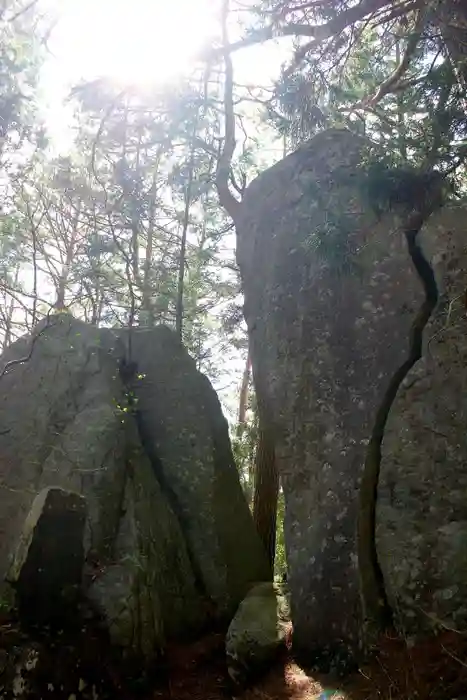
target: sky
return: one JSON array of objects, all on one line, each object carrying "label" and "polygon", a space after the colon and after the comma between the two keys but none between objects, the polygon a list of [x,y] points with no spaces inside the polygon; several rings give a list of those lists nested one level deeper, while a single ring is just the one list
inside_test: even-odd
[{"label": "sky", "polygon": [[[58,143],[65,145],[67,141],[69,114],[65,105],[65,99],[71,85],[81,81],[106,76],[123,86],[130,85],[147,89],[162,84],[169,85],[184,71],[189,70],[194,58],[216,33],[218,25],[215,13],[216,0],[40,0],[43,9],[59,18],[48,43],[49,55],[43,70],[41,84],[47,123]],[[238,83],[267,84],[278,74],[283,54],[273,42],[264,46],[251,48],[235,54],[235,76]]]},{"label": "sky", "polygon": [[[190,70],[194,57],[200,53],[218,29],[217,19],[213,11],[218,5],[217,0],[40,0],[42,9],[59,18],[48,42],[49,54],[42,72],[41,87],[43,110],[49,133],[54,144],[54,150],[64,152],[71,146],[71,107],[65,102],[71,86],[80,82],[106,76],[121,85],[141,87],[146,90],[164,85],[169,88],[180,74]],[[252,47],[234,55],[235,78],[238,83],[268,85],[279,72],[284,55],[277,45],[271,42],[264,46]],[[230,363],[225,377],[221,377],[220,384],[228,383],[234,378],[240,379],[244,358],[240,356],[237,361]],[[229,414],[233,411],[231,390],[217,385],[221,400]],[[240,30],[233,25],[231,39],[238,38]]]}]

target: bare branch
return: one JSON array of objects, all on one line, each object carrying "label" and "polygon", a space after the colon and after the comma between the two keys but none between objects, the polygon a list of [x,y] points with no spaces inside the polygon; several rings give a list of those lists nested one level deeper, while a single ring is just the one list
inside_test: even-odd
[{"label": "bare branch", "polygon": [[10,17],[5,18],[7,22],[12,23],[13,23],[22,15],[26,13],[30,10],[36,5],[38,4],[39,0],[31,0],[28,4],[18,9],[15,14],[14,14]]},{"label": "bare branch", "polygon": [[49,324],[50,309],[47,315],[47,322],[45,326],[32,339],[29,351],[27,355],[23,357],[11,360],[5,364],[0,374],[0,379],[14,366],[28,362],[31,358],[35,345],[38,340],[48,328],[56,324]]}]

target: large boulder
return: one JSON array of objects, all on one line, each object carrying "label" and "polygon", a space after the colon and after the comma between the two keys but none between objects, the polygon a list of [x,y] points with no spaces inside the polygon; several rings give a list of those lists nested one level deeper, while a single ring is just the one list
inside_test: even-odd
[{"label": "large boulder", "polygon": [[[91,602],[106,619],[113,642],[149,659],[165,648],[166,641],[199,633],[213,615],[219,619],[240,602],[250,581],[264,577],[267,565],[233,465],[226,423],[211,385],[199,372],[175,336],[166,328],[149,335],[135,332],[135,351],[141,356],[147,382],[140,372],[141,401],[147,412],[139,411],[129,384],[127,350],[116,332],[87,325],[64,313],[45,318],[30,335],[13,344],[0,359],[0,580],[4,580],[13,559],[25,562],[25,531],[36,517],[35,497],[40,493],[56,493],[56,488],[82,496],[87,513],[84,537],[85,566],[82,572],[84,587]],[[41,548],[33,555],[36,568],[48,563],[49,552]],[[66,560],[58,554],[57,571]]]},{"label": "large boulder", "polygon": [[226,637],[226,653],[228,673],[234,684],[240,687],[263,672],[272,665],[279,653],[285,648],[290,626],[290,613],[288,600],[284,587],[272,582],[264,582],[254,586],[243,600],[230,624]]},{"label": "large boulder", "polygon": [[[80,493],[86,501],[88,516],[85,540],[86,567],[83,572],[90,598],[107,621],[114,641],[132,651],[151,657],[163,648],[167,637],[177,633],[184,623],[188,631],[201,623],[199,612],[203,602],[197,591],[183,535],[176,517],[167,503],[143,450],[140,459],[135,457],[141,446],[128,403],[127,390],[118,373],[124,350],[112,332],[87,325],[64,313],[44,320],[30,337],[22,339],[9,348],[2,359],[6,371],[0,381],[0,475],[3,487],[0,492],[0,575],[6,575],[11,558],[21,545],[23,525],[36,494],[51,486]],[[164,576],[163,590],[154,584]],[[50,566],[44,550],[42,566]],[[60,557],[56,568],[67,565]]]},{"label": "large boulder", "polygon": [[467,261],[465,230],[467,204],[461,203],[445,208],[430,218],[421,231],[421,241],[434,271],[439,293],[438,305],[425,331],[423,357],[407,376],[392,407],[384,437],[377,505],[377,548],[386,588],[399,627],[408,635],[440,625],[463,630],[467,623],[467,481],[465,436],[467,420],[467,330],[466,307]]},{"label": "large boulder", "polygon": [[0,495],[0,578],[4,577],[24,522],[36,494],[48,486],[60,487],[85,495],[89,517],[85,547],[110,556],[114,537],[120,517],[120,507],[125,481],[125,427],[119,407],[125,404],[125,392],[118,375],[118,354],[115,338],[110,333],[79,322],[64,313],[46,319],[37,326],[32,335],[21,339],[8,348],[0,360],[0,371],[5,368],[0,381],[0,476],[2,483]]},{"label": "large boulder", "polygon": [[194,572],[202,589],[221,617],[229,618],[254,581],[269,579],[270,573],[262,545],[252,525],[251,515],[240,484],[231,448],[227,422],[223,416],[218,398],[207,378],[197,371],[195,362],[185,351],[175,335],[165,326],[149,330],[136,330],[133,334],[131,346],[137,374],[132,388],[137,401],[137,421],[145,451],[150,457],[160,483],[183,528]]},{"label": "large boulder", "polygon": [[237,256],[245,292],[245,315],[249,330],[257,396],[267,428],[276,436],[276,457],[286,501],[285,530],[295,649],[323,661],[322,668],[329,667],[328,659],[356,655],[361,641],[362,617],[357,556],[356,526],[359,480],[375,418],[391,377],[407,358],[410,326],[425,295],[407,250],[406,240],[396,218],[389,214],[376,216],[355,176],[366,153],[366,142],[349,132],[337,129],[323,132],[258,177],[247,189],[236,221],[238,238]]}]

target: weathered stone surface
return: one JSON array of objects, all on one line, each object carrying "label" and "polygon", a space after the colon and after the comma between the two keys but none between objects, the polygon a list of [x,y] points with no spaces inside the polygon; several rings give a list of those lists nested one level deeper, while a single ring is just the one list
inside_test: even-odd
[{"label": "weathered stone surface", "polygon": [[22,644],[7,649],[1,649],[3,658],[0,668],[0,691],[2,700],[20,700],[28,698],[33,698],[35,696],[34,689],[31,682],[31,677],[36,671],[38,664],[40,663],[41,647],[38,643],[28,642],[24,640],[20,640]]},{"label": "weathered stone surface", "polygon": [[197,370],[195,364],[172,331],[164,326],[150,330],[135,330],[132,339],[132,359],[136,362],[138,375],[133,387],[137,400],[139,428],[144,447],[151,460],[162,488],[181,524],[187,543],[191,563],[199,585],[215,606],[216,614],[222,617],[232,615],[253,582],[269,578],[268,564],[241,488],[231,449],[227,425],[217,397],[208,379]]},{"label": "weathered stone surface", "polygon": [[241,686],[251,678],[265,670],[273,662],[280,651],[285,648],[285,644],[289,627],[290,613],[288,601],[283,587],[276,583],[265,582],[256,585],[249,592],[240,605],[229,627],[226,637],[226,651],[228,671],[231,678],[235,684]]},{"label": "weathered stone surface", "polygon": [[81,589],[84,560],[84,532],[86,517],[86,506],[84,498],[78,494],[58,488],[49,487],[40,492],[34,500],[30,511],[25,521],[15,554],[7,578],[15,587],[21,612],[26,615],[29,621],[40,622],[47,622],[65,617],[70,608],[76,606]]},{"label": "weathered stone surface", "polygon": [[22,339],[13,344],[1,358],[0,371],[5,363],[25,357],[26,361],[12,365],[0,380],[0,578],[4,576],[9,564],[9,556],[14,550],[25,519],[36,494],[48,486],[56,486],[85,495],[89,516],[89,528],[86,539],[86,547],[101,552],[110,551],[120,514],[120,506],[124,484],[125,427],[118,406],[124,403],[124,389],[118,377],[116,341],[111,333],[84,324],[63,313],[43,321],[35,330],[33,336]]},{"label": "weathered stone surface", "polygon": [[[260,176],[247,188],[237,223],[238,243],[237,255],[245,290],[245,313],[250,333],[254,374],[258,397],[267,423],[276,436],[276,456],[286,500],[285,530],[294,630],[294,647],[308,653],[333,657],[340,647],[356,651],[362,629],[355,538],[358,482],[376,412],[393,372],[406,360],[410,325],[424,294],[406,249],[404,237],[393,219],[386,215],[378,222],[352,179],[363,153],[365,143],[344,130],[325,131]],[[340,259],[334,259],[332,250],[342,252]]]},{"label": "weathered stone surface", "polygon": [[430,219],[421,232],[421,242],[434,271],[440,297],[431,321],[425,330],[423,359],[416,364],[406,378],[392,407],[384,438],[377,506],[377,548],[386,588],[398,624],[406,633],[416,633],[441,621],[451,627],[464,630],[467,622],[467,483],[465,435],[467,420],[467,326],[465,300],[467,277],[467,261],[465,228],[467,204],[463,203],[444,208]]},{"label": "weathered stone surface", "polygon": [[0,699],[5,700],[40,700],[48,698],[56,698],[62,700],[113,700],[120,697],[137,697],[148,684],[140,665],[135,668],[124,660],[118,650],[110,647],[106,635],[100,627],[82,623],[76,627],[59,631],[41,628],[41,636],[28,634],[19,628],[15,619],[7,623],[3,618],[0,633]]},{"label": "weathered stone surface", "polygon": [[195,593],[194,579],[179,522],[167,503],[140,443],[131,413],[127,411],[126,390],[119,377],[118,362],[124,351],[111,331],[93,328],[64,314],[51,318],[35,331],[35,335],[12,346],[2,358],[4,362],[31,355],[28,360],[11,366],[0,382],[0,572],[3,578],[8,568],[10,555],[15,552],[25,519],[36,493],[51,485],[76,491],[85,497],[89,516],[85,542],[87,582],[94,582],[89,595],[107,616],[114,641],[149,656],[162,648],[167,637],[178,634],[184,621],[189,632],[196,619],[201,625],[203,615],[202,598]]},{"label": "weathered stone surface", "polygon": [[122,505],[122,516],[114,544],[112,561],[90,587],[88,594],[109,621],[109,629],[112,641],[148,659],[162,650],[167,639],[185,639],[200,630],[205,623],[206,610],[203,604],[204,598],[197,588],[182,530],[155,477],[149,459],[141,447],[135,426],[132,420],[128,425],[127,477]]},{"label": "weathered stone surface", "polygon": [[[135,383],[141,404],[132,403],[128,385],[123,383],[120,369],[126,348],[115,332],[83,324],[64,313],[43,321],[30,336],[12,345],[0,360],[0,370],[7,368],[0,380],[0,582],[5,578],[35,496],[48,487],[74,492],[84,497],[88,515],[85,536],[84,585],[90,599],[106,618],[114,642],[149,659],[162,650],[167,640],[198,633],[207,623],[212,613],[218,618],[234,611],[252,582],[267,577],[267,565],[234,466],[226,423],[217,398],[208,380],[200,374],[174,334],[164,327],[149,333],[134,331],[134,352],[143,374]],[[57,569],[65,563],[60,554]]]}]

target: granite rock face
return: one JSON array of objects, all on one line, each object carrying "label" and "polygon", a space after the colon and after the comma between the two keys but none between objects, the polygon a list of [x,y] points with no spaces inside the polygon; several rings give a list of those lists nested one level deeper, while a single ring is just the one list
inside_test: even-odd
[{"label": "granite rock face", "polygon": [[467,624],[467,486],[465,429],[467,418],[467,327],[466,312],[467,260],[465,230],[467,204],[449,205],[431,217],[420,232],[421,242],[435,274],[439,295],[438,304],[425,330],[423,356],[407,376],[393,404],[384,437],[377,505],[377,549],[387,591],[397,624],[407,635],[433,628],[440,622],[461,630]]},{"label": "granite rock face", "polygon": [[[21,588],[32,563],[36,572],[45,566],[58,573],[70,556],[78,564],[73,569],[73,581],[81,580],[83,592],[107,622],[112,641],[148,661],[163,650],[168,640],[199,634],[212,618],[221,620],[240,603],[251,581],[267,577],[267,564],[235,471],[225,419],[209,381],[201,374],[170,330],[162,328],[146,334],[136,333],[135,350],[142,367],[129,378],[121,370],[129,361],[124,341],[114,331],[92,327],[64,313],[47,318],[28,336],[10,346],[0,360],[0,513],[0,577],[6,587],[6,576]],[[52,521],[58,529],[72,512],[64,506],[74,498],[84,506],[76,511],[76,528],[61,530],[55,547],[35,546]],[[141,394],[141,406],[135,399],[135,393]],[[245,549],[237,547],[240,536]],[[53,500],[57,508],[47,509]]]},{"label": "granite rock face", "polygon": [[[434,628],[436,619],[460,629],[467,621],[467,481],[464,465],[466,333],[467,256],[465,252],[465,203],[451,204],[431,213],[419,202],[403,212],[390,206],[378,210],[363,192],[359,174],[368,162],[366,142],[345,130],[324,131],[251,182],[236,215],[238,243],[237,258],[241,270],[258,402],[267,429],[276,437],[275,452],[286,503],[285,530],[294,632],[294,649],[326,671],[358,655],[368,614],[366,563],[371,560],[374,580],[382,574],[378,596],[386,598],[399,627],[410,634]],[[364,510],[369,513],[376,503],[376,527],[367,529],[371,551],[364,551],[362,529],[356,529]],[[368,462],[376,460],[374,485],[367,489]],[[434,197],[432,212],[441,203]]]},{"label": "granite rock face", "polygon": [[237,223],[238,242],[237,256],[245,292],[245,314],[250,334],[253,369],[258,397],[267,425],[276,437],[276,457],[286,501],[285,532],[294,629],[294,648],[304,650],[308,658],[322,656],[324,669],[329,659],[356,653],[360,644],[362,614],[357,559],[356,526],[359,481],[376,413],[393,374],[407,358],[410,326],[425,295],[407,250],[406,240],[396,218],[388,214],[378,218],[365,200],[354,176],[367,149],[365,141],[346,131],[337,129],[323,132],[258,177],[246,190]]},{"label": "granite rock face", "polygon": [[160,327],[151,330],[136,331],[132,341],[132,356],[137,365],[140,378],[132,385],[138,407],[137,421],[144,448],[151,459],[158,478],[183,528],[193,568],[201,588],[221,616],[229,619],[253,583],[268,579],[270,574],[262,546],[252,526],[251,515],[240,484],[231,448],[227,422],[223,416],[218,397],[206,377],[196,370],[195,363],[168,328]]}]

